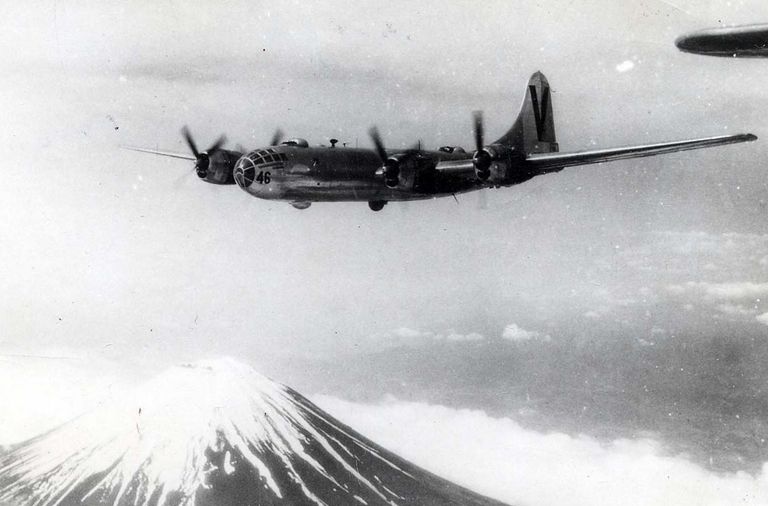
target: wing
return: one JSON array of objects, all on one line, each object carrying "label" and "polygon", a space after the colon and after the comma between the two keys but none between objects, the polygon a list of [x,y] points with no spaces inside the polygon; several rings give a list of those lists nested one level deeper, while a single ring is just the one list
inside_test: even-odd
[{"label": "wing", "polygon": [[[541,174],[560,170],[565,167],[601,163],[618,160],[644,157],[687,150],[698,149],[722,145],[754,141],[758,138],[752,134],[738,134],[727,136],[720,136],[697,139],[633,146],[568,153],[555,152],[551,153],[529,154],[526,158],[524,164],[531,172]],[[438,162],[436,170],[449,177],[468,179],[476,178],[472,158],[461,160],[446,160]]]},{"label": "wing", "polygon": [[156,150],[146,148],[125,146],[121,146],[121,148],[134,151],[154,154],[169,157],[194,161],[196,160],[195,156],[191,154],[185,154],[166,151]]},{"label": "wing", "polygon": [[768,57],[768,24],[722,27],[712,28],[698,31],[681,36],[675,42],[676,46],[683,52],[714,56],[735,57]]},{"label": "wing", "polygon": [[617,160],[650,156],[687,150],[697,149],[729,144],[754,141],[758,138],[752,134],[739,134],[727,136],[721,136],[697,139],[606,149],[568,153],[548,153],[527,155],[526,164],[535,168],[542,172],[558,170],[564,167],[600,163]]},{"label": "wing", "polygon": [[475,172],[473,161],[470,157],[466,159],[452,160],[443,160],[438,162],[435,167],[438,172],[447,176],[454,176],[458,177],[467,176],[474,176]]}]

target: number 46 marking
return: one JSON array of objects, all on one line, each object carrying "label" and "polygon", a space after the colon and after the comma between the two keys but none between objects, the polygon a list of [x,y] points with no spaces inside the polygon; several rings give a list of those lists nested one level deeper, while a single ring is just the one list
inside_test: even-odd
[{"label": "number 46 marking", "polygon": [[267,171],[260,171],[254,180],[260,184],[269,184],[271,181],[271,172]]}]

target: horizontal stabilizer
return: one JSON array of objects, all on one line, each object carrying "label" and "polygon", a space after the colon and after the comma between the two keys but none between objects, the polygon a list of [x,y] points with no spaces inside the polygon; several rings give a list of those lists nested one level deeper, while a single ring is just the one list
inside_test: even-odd
[{"label": "horizontal stabilizer", "polygon": [[191,154],[178,153],[166,151],[155,150],[146,148],[125,146],[121,146],[120,148],[134,151],[148,153],[163,156],[182,159],[195,161],[196,157]]},{"label": "horizontal stabilizer", "polygon": [[752,134],[739,134],[735,135],[723,136],[634,146],[568,153],[553,153],[531,154],[526,157],[526,164],[537,169],[542,172],[555,171],[565,167],[598,163],[649,156],[680,151],[704,148],[728,144],[754,141],[758,138]]}]

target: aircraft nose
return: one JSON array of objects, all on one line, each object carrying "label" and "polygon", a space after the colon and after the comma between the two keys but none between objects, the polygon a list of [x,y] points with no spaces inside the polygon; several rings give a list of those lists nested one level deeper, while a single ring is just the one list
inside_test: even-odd
[{"label": "aircraft nose", "polygon": [[243,190],[247,190],[252,185],[255,178],[255,174],[256,170],[254,162],[248,156],[242,156],[235,165],[234,174],[234,178],[236,182]]}]

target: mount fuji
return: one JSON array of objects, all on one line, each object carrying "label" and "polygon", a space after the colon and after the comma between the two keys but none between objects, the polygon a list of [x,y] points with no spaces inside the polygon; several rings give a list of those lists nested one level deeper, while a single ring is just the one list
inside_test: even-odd
[{"label": "mount fuji", "polygon": [[302,505],[316,506],[365,505],[464,505],[503,506],[498,502],[473,493],[417,467],[378,446],[328,415],[296,392],[261,375],[240,362],[227,358],[174,367],[147,383],[51,431],[0,454],[0,505],[62,506],[75,505],[187,506]]}]

